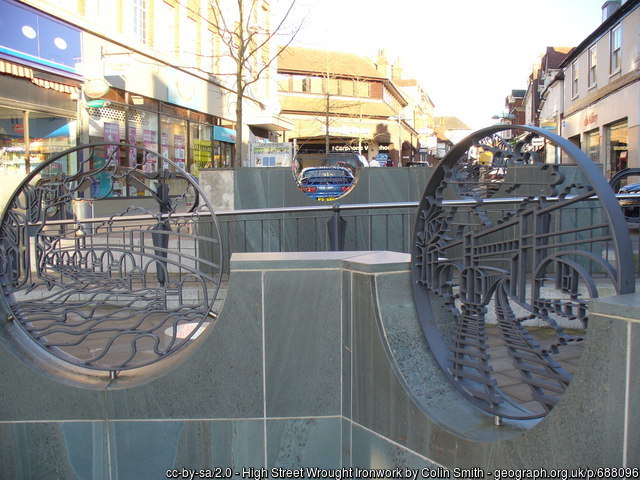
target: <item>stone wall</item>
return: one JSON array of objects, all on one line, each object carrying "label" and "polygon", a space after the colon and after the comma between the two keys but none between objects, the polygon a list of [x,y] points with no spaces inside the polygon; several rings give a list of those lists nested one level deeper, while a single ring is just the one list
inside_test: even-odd
[{"label": "stone wall", "polygon": [[476,409],[457,394],[434,362],[421,334],[411,293],[408,255],[389,252],[237,254],[233,258],[227,299],[216,324],[198,339],[199,345],[187,360],[172,365],[161,377],[131,388],[99,390],[69,386],[30,369],[28,358],[15,358],[10,345],[0,343],[0,478],[165,478],[168,469],[229,468],[240,477],[244,468],[345,468],[409,468],[446,477],[441,467],[471,469],[468,473],[491,472],[499,468],[640,467],[640,389],[634,380],[640,363],[640,297],[633,295],[594,300],[588,339],[579,371],[557,407],[540,423],[506,421],[497,428],[491,416]]}]

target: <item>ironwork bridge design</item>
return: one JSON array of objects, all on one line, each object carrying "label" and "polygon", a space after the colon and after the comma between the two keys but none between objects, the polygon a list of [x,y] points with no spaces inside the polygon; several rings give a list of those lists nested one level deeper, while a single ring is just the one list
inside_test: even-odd
[{"label": "ironwork bridge design", "polygon": [[[427,341],[437,361],[456,388],[474,404],[498,417],[533,420],[546,415],[567,388],[575,371],[588,324],[589,300],[606,291],[611,295],[634,292],[633,261],[627,225],[614,195],[598,167],[572,143],[543,129],[502,125],[480,130],[456,145],[443,160],[431,178],[419,207],[412,258],[412,275],[419,318]],[[559,164],[544,164],[539,155],[539,147],[545,144],[547,149],[562,150],[563,162],[578,165],[580,176],[567,179]],[[510,142],[503,140],[504,134],[520,135]]]},{"label": "ironwork bridge design", "polygon": [[[220,305],[216,304],[221,280],[222,250],[215,216],[194,178],[168,159],[150,150],[126,144],[95,144],[73,148],[52,157],[29,175],[22,183],[9,202],[0,225],[0,283],[4,310],[9,312],[8,326],[2,331],[14,341],[24,341],[25,336],[55,358],[79,368],[106,372],[112,380],[121,372],[151,365],[183,349],[215,321]],[[97,199],[112,211],[104,215],[94,211]],[[136,201],[119,197],[135,195]]]}]

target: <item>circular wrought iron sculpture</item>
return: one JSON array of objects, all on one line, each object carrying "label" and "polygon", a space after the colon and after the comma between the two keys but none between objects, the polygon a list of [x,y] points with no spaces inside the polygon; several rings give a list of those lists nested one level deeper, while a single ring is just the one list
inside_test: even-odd
[{"label": "circular wrought iron sculpture", "polygon": [[221,306],[218,298],[221,280],[222,251],[218,226],[212,210],[194,178],[170,160],[150,150],[126,144],[92,144],[69,149],[53,156],[27,176],[8,203],[0,225],[0,300],[8,321],[1,330],[4,341],[23,343],[22,351],[41,348],[57,359],[80,369],[109,372],[107,377],[113,380],[121,372],[151,365],[186,348],[214,321]]},{"label": "circular wrought iron sculpture", "polygon": [[[588,322],[589,299],[603,294],[621,294],[634,292],[633,263],[629,234],[622,212],[599,167],[569,141],[540,128],[502,125],[479,130],[456,145],[444,158],[428,184],[418,211],[412,257],[414,295],[423,332],[436,360],[455,387],[475,405],[498,417],[529,420],[546,416],[567,388],[578,362]],[[539,152],[544,145],[547,152],[561,153],[563,162],[574,167],[543,163]],[[507,143],[505,130],[517,139]]]}]

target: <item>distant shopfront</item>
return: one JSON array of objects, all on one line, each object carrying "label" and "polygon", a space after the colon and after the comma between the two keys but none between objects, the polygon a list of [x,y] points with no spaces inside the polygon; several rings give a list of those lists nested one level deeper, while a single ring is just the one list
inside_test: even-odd
[{"label": "distant shopfront", "polygon": [[562,121],[561,135],[571,140],[577,145],[596,163],[600,165],[606,178],[611,178],[615,173],[627,168],[635,168],[640,167],[640,127],[638,123],[639,112],[637,106],[640,101],[640,83],[636,82],[628,86],[600,99],[586,108],[573,112],[567,113]]},{"label": "distant shopfront", "polygon": [[[88,108],[89,124],[89,142],[94,143],[104,142],[127,143],[159,153],[190,173],[197,177],[200,169],[226,167],[230,165],[234,150],[235,138],[235,130],[215,125],[219,120],[213,116],[132,93],[112,89],[103,98],[107,103],[101,107]],[[142,162],[136,158],[136,153],[133,148],[128,159],[120,159],[121,164],[125,163],[129,166],[141,168],[145,173],[153,173],[165,167],[158,157]],[[132,192],[123,192],[124,196]]]}]

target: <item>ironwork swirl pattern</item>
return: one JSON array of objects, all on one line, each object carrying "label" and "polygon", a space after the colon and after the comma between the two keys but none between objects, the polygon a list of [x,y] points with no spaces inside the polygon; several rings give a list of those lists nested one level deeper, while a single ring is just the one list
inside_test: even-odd
[{"label": "ironwork swirl pattern", "polygon": [[[412,254],[412,278],[420,322],[431,351],[449,379],[463,395],[476,405],[497,417],[527,419],[542,418],[552,409],[568,386],[577,366],[588,323],[589,299],[602,295],[634,292],[633,260],[628,229],[617,201],[598,167],[570,142],[547,131],[533,127],[509,126],[517,140],[507,142],[498,135],[509,127],[496,126],[478,131],[457,144],[443,160],[428,184],[419,208]],[[569,163],[572,167],[543,163],[539,151],[541,146],[562,151],[562,164]]]},{"label": "ironwork swirl pattern", "polygon": [[113,379],[119,372],[153,364],[189,345],[218,315],[222,257],[219,231],[213,212],[194,178],[165,157],[144,148],[122,144],[95,144],[73,148],[54,156],[28,176],[14,194],[6,208],[0,226],[0,283],[4,310],[9,313],[5,331],[18,328],[38,346],[55,356],[78,367],[109,372]]}]

